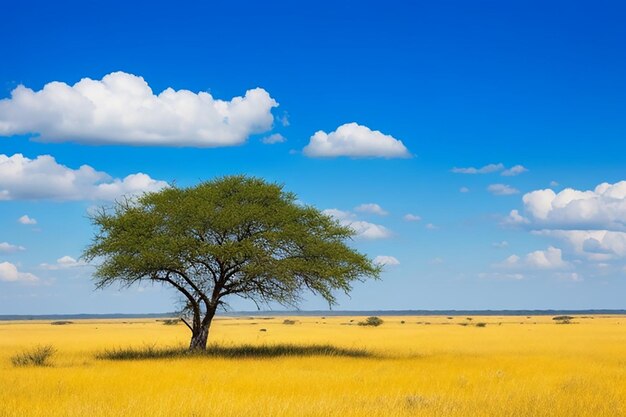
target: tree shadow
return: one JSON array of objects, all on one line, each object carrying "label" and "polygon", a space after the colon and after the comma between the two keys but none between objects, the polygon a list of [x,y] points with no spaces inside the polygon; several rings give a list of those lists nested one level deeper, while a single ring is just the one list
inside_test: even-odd
[{"label": "tree shadow", "polygon": [[96,359],[124,361],[151,359],[169,359],[176,358],[209,357],[239,359],[252,358],[310,357],[315,356],[365,358],[375,356],[365,349],[349,348],[344,348],[326,344],[319,345],[276,344],[258,345],[245,344],[228,346],[222,345],[209,345],[206,351],[190,351],[184,347],[174,347],[158,348],[152,345],[137,347],[116,348],[103,351],[96,355]]}]

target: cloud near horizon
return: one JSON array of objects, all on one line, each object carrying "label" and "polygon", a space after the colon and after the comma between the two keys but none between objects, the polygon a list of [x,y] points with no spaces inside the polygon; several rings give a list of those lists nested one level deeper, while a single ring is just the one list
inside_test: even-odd
[{"label": "cloud near horizon", "polygon": [[317,158],[328,158],[345,156],[349,157],[358,158],[378,157],[383,158],[410,158],[411,154],[401,141],[389,135],[384,134],[377,130],[372,130],[366,126],[352,122],[339,126],[335,131],[328,133],[321,130],[317,132],[310,138],[310,143],[302,150],[305,156]]},{"label": "cloud near horizon", "polygon": [[266,132],[271,129],[274,120],[271,110],[279,104],[262,88],[249,89],[244,95],[227,100],[216,99],[209,93],[168,88],[156,95],[142,77],[120,71],[107,74],[100,80],[85,78],[72,85],[56,81],[50,82],[37,92],[20,84],[11,93],[11,97],[0,100],[0,135],[5,136],[28,134],[43,142],[72,142],[91,145],[100,144],[130,145],[135,146],[216,147],[241,145],[253,134]]},{"label": "cloud near horizon", "polygon": [[[9,157],[0,153],[0,200],[44,200],[48,199],[61,201],[68,200],[94,200],[111,201],[123,195],[136,195],[144,192],[157,191],[168,186],[167,182],[155,180],[143,173],[131,174],[122,179],[114,178],[85,164],[76,170],[60,164],[51,155],[41,155],[32,160],[19,153]],[[33,224],[34,219],[23,216],[19,221],[24,224]]]}]

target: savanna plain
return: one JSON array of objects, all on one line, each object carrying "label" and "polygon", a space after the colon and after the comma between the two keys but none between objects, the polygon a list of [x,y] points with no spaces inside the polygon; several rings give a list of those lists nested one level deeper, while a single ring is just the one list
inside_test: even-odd
[{"label": "savanna plain", "polygon": [[[0,322],[0,417],[60,416],[69,417],[130,416],[320,416],[565,416],[611,417],[626,415],[626,316],[576,316],[570,324],[558,324],[549,317],[383,317],[384,323],[377,327],[356,325],[363,317],[316,317],[222,317],[215,320],[211,329],[209,353],[205,355],[182,355],[190,333],[183,324],[169,324],[157,319],[115,320],[76,320],[63,325],[52,325],[50,321],[24,321]],[[52,346],[55,351],[45,366],[16,366],[11,358],[38,346]]]}]

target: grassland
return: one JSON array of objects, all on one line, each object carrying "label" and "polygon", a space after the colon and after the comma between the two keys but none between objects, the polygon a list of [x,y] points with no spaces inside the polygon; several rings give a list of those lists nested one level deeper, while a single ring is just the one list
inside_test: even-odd
[{"label": "grassland", "polygon": [[[0,417],[61,417],[140,416],[160,417],[241,416],[510,416],[616,417],[626,415],[626,317],[597,317],[575,318],[574,324],[558,325],[548,317],[453,317],[387,317],[381,327],[358,326],[356,317],[293,317],[294,325],[283,324],[285,317],[216,319],[210,339],[217,344],[209,356],[179,355],[189,336],[185,325],[165,325],[155,320],[80,320],[64,325],[52,325],[48,322],[0,322]],[[48,367],[14,366],[10,358],[36,345],[51,345],[57,350]],[[146,357],[103,359],[109,352],[157,352]],[[476,326],[477,321],[487,323],[485,327]]]}]

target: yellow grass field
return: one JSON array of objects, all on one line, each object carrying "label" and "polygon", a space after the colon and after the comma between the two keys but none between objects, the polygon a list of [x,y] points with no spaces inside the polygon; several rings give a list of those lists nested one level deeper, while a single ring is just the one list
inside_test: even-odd
[{"label": "yellow grass field", "polygon": [[[379,327],[355,326],[360,317],[294,317],[295,325],[283,325],[284,318],[222,318],[215,320],[209,342],[230,346],[243,344],[268,345],[286,343],[305,345],[328,344],[346,348],[366,349],[372,357],[312,356],[257,357],[253,358],[191,357],[121,361],[96,359],[98,353],[115,347],[178,346],[188,343],[188,329],[183,325],[167,326],[153,319],[130,320],[75,320],[73,324],[55,327],[48,322],[0,322],[0,417],[60,416],[67,417],[130,416],[170,417],[231,416],[510,416],[612,417],[626,415],[626,317],[577,317],[574,324],[557,325],[548,317],[475,317],[470,321],[463,317],[384,317],[385,323]],[[37,345],[52,344],[57,350],[50,367],[14,367],[11,356]],[[486,327],[475,327],[476,322],[487,322]]]}]

